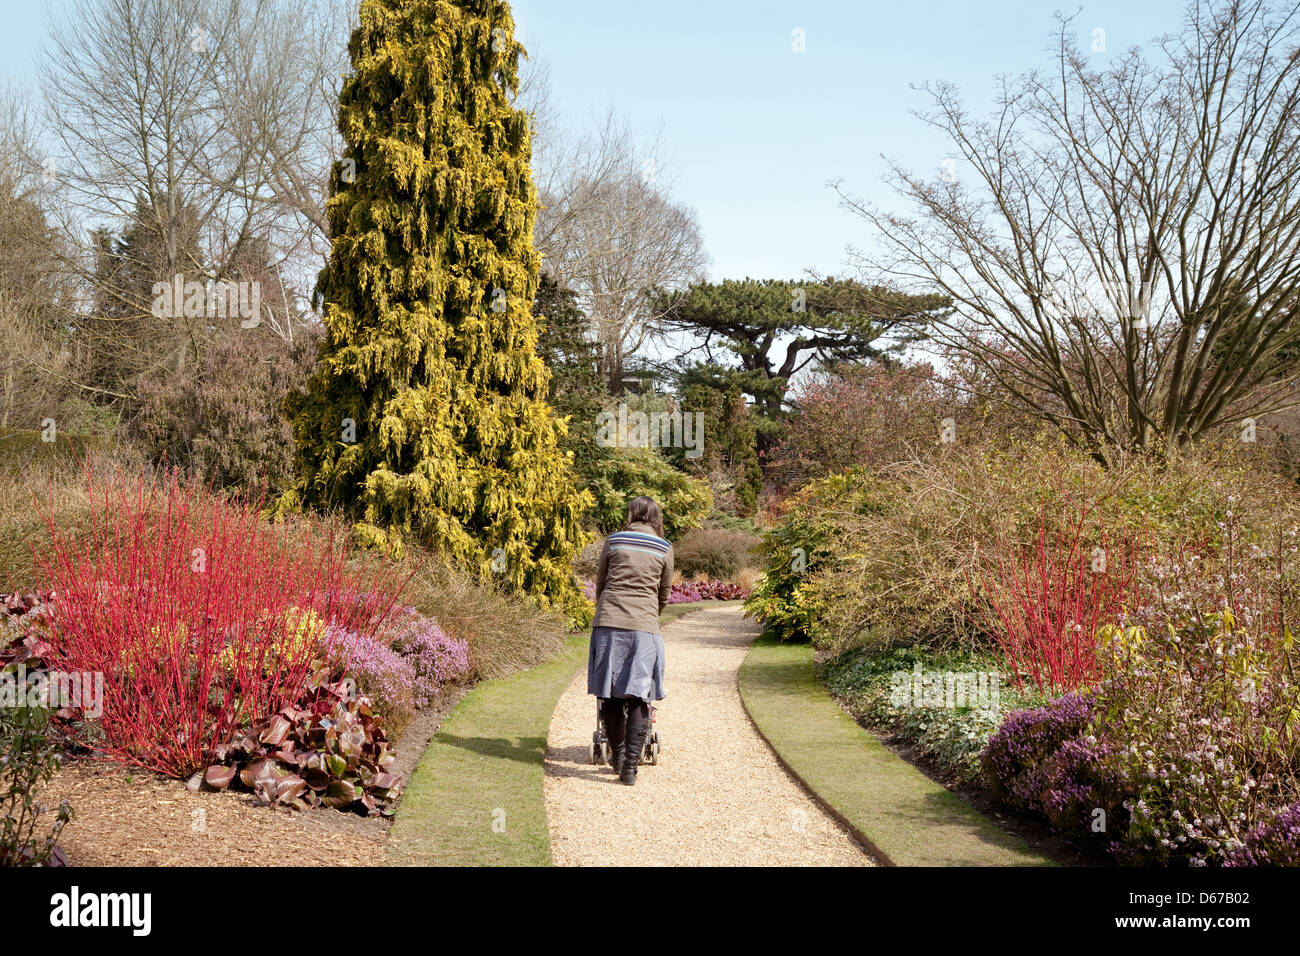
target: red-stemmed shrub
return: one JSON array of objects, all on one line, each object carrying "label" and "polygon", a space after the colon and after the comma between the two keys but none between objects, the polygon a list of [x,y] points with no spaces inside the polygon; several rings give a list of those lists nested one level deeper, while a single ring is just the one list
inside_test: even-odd
[{"label": "red-stemmed shrub", "polygon": [[61,528],[53,506],[45,512],[52,545],[38,560],[45,586],[54,592],[49,604],[59,669],[103,674],[100,751],[107,757],[181,778],[208,764],[216,749],[243,728],[294,703],[322,661],[326,624],[337,624],[359,634],[374,635],[402,586],[393,567],[371,563],[362,572],[348,566],[348,552],[329,535],[294,533],[287,526],[269,527],[259,519],[260,500],[228,499],[183,480],[174,471],[156,481],[88,478],[93,504],[88,530]]},{"label": "red-stemmed shrub", "polygon": [[1018,687],[1027,675],[1041,692],[1069,691],[1095,685],[1099,677],[1096,636],[1102,625],[1115,622],[1124,609],[1133,588],[1136,545],[1130,538],[1111,542],[1102,534],[1089,539],[1086,509],[1081,509],[1050,530],[1047,513],[1042,512],[1034,540],[1027,545],[1017,545],[1002,539],[994,542],[992,555],[985,555],[979,564],[979,589],[987,603],[987,627],[1001,648],[1009,670]]}]

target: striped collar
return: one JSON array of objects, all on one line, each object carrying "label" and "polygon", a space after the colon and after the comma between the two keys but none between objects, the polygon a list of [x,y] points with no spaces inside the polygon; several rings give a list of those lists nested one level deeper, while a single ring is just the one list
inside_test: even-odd
[{"label": "striped collar", "polygon": [[665,544],[670,543],[665,539],[655,534],[654,530],[648,523],[640,522],[634,522],[624,531],[619,533],[633,533],[642,535],[649,538],[652,538]]},{"label": "striped collar", "polygon": [[613,550],[646,550],[652,553],[666,554],[670,546],[668,541],[654,534],[649,525],[640,522],[631,525],[628,529],[612,533],[608,539],[609,547]]}]

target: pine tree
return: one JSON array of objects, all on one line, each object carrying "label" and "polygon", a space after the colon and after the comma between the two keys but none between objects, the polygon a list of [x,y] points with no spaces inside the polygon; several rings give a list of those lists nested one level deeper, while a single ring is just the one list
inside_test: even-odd
[{"label": "pine tree", "polygon": [[557,444],[565,429],[546,402],[549,372],[537,352],[538,329],[532,310],[540,262],[532,240],[537,201],[530,171],[530,139],[526,113],[512,106],[521,54],[508,4],[499,0],[363,0],[349,48],[353,68],[341,91],[339,125],[347,150],[333,171],[328,209],[333,251],[316,287],[327,333],[318,364],[304,392],[290,396],[298,480],[280,504],[285,511],[309,505],[349,512],[360,543],[399,553],[412,541],[431,547],[459,565],[551,605],[577,610],[582,602],[571,573],[571,559],[585,542],[579,521],[590,500],[575,488],[569,462]]},{"label": "pine tree", "polygon": [[722,510],[732,510],[741,517],[754,514],[762,487],[763,475],[759,459],[754,418],[739,384],[722,370],[709,366],[697,366],[681,376],[681,404],[684,411],[703,416],[707,435],[701,457],[688,459],[682,449],[673,449],[667,457],[678,467],[695,474],[726,472],[733,500],[729,503],[715,491],[715,502]]}]

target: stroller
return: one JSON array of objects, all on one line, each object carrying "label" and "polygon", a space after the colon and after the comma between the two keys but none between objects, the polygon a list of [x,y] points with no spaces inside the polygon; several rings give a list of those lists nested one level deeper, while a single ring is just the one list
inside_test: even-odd
[{"label": "stroller", "polygon": [[[612,753],[600,709],[599,701],[597,701],[597,720],[596,729],[593,733],[588,755],[590,764],[611,764]],[[657,765],[661,747],[660,736],[656,726],[657,710],[654,705],[650,704],[650,725],[640,760],[641,764]]]}]

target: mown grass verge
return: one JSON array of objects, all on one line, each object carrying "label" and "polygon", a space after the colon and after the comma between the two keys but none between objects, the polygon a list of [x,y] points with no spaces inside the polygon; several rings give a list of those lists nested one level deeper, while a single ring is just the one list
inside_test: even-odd
[{"label": "mown grass verge", "polygon": [[998,866],[1051,865],[1018,838],[1006,832],[892,752],[841,710],[817,679],[811,646],[800,644],[783,644],[767,636],[756,639],[739,672],[741,698],[752,720],[786,766],[820,802],[884,862],[902,866]]},{"label": "mown grass verge", "polygon": [[554,659],[513,676],[485,681],[474,688],[443,722],[418,765],[400,804],[388,840],[387,857],[394,865],[549,865],[551,858],[543,791],[543,766],[549,722],[558,698],[586,658],[589,638],[586,634],[570,636]]}]

